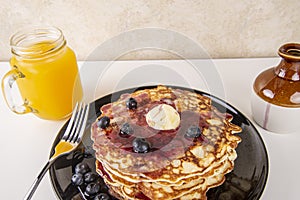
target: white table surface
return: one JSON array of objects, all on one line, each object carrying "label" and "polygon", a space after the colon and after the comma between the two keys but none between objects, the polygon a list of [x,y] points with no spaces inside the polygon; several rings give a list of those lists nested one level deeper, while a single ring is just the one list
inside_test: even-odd
[{"label": "white table surface", "polygon": [[[128,61],[106,62],[79,62],[81,76],[87,101],[91,101],[111,92],[140,84],[151,85],[155,82],[169,84],[173,82],[177,85],[189,86],[198,89],[210,92],[226,101],[238,109],[253,122],[250,106],[250,96],[253,81],[259,72],[267,68],[278,64],[280,58],[256,58],[254,59],[228,59],[183,61]],[[53,142],[58,132],[66,120],[60,121],[49,121],[40,119],[32,114],[18,115],[9,110],[1,93],[0,102],[0,154],[1,162],[0,169],[1,175],[0,188],[1,192],[0,199],[22,199],[38,173],[46,162]],[[269,174],[266,187],[261,199],[266,200],[299,199],[300,161],[300,133],[278,134],[266,131],[262,129],[254,123],[261,135],[267,148],[269,159]],[[33,199],[51,200],[57,198],[51,185],[48,172],[36,192]],[[8,62],[0,62],[0,79],[10,69]],[[222,90],[218,87],[221,82]],[[202,74],[202,70],[209,70]],[[211,80],[204,80],[203,76]],[[161,67],[162,73],[158,71]],[[191,67],[192,63],[196,67]]]}]

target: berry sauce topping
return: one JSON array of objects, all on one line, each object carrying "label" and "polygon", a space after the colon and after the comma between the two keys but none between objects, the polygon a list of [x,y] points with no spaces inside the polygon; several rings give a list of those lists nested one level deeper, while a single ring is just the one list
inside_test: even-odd
[{"label": "berry sauce topping", "polygon": [[[114,119],[121,118],[121,121],[111,123],[111,128],[105,130],[104,135],[97,137],[106,137],[98,140],[101,141],[109,140],[111,142],[105,144],[114,145],[116,148],[135,153],[145,153],[154,152],[162,149],[161,154],[166,157],[174,155],[179,151],[177,147],[180,146],[186,148],[193,144],[193,142],[209,142],[203,139],[202,134],[203,130],[210,126],[206,120],[211,118],[213,114],[212,111],[208,110],[200,113],[189,110],[178,112],[180,116],[180,124],[176,129],[166,130],[157,130],[149,126],[146,120],[146,114],[153,108],[159,105],[164,104],[171,106],[177,111],[174,101],[176,97],[169,99],[162,99],[158,101],[153,101],[147,96],[131,98],[127,96],[123,98],[126,106],[112,106],[111,104],[102,111],[104,115],[109,116],[104,118],[110,118]],[[101,117],[97,124],[99,128]],[[168,150],[165,149],[167,145]]]}]

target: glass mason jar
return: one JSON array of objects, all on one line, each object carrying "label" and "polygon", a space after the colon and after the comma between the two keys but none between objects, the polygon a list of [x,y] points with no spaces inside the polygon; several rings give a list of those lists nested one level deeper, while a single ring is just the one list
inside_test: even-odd
[{"label": "glass mason jar", "polygon": [[[62,119],[70,115],[76,102],[81,100],[83,95],[81,83],[79,75],[76,57],[74,53],[66,44],[65,37],[60,29],[53,27],[43,27],[39,28],[35,27],[22,30],[13,35],[10,41],[12,56],[10,61],[11,69],[4,77],[2,81],[2,88],[5,99],[10,109],[16,113],[23,114],[31,112],[43,119],[57,120]],[[23,101],[20,106],[17,103],[16,92],[13,88],[14,82],[16,82]]]}]

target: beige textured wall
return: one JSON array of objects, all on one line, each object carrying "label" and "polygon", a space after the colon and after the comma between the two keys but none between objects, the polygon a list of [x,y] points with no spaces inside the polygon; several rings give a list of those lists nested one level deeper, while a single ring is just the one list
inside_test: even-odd
[{"label": "beige textured wall", "polygon": [[[201,45],[211,58],[256,57],[276,56],[278,47],[282,44],[288,42],[300,42],[300,0],[174,0],[48,0],[0,0],[0,60],[8,60],[10,56],[9,38],[15,31],[24,26],[40,24],[54,25],[62,29],[70,45],[75,51],[79,60],[87,59],[93,50],[104,42],[126,31],[139,28],[155,27],[180,33]],[[144,50],[132,52],[122,56],[122,59],[170,59],[177,57],[167,52],[155,50]],[[185,51],[188,58],[196,58],[200,56],[195,54],[192,49],[187,48]],[[112,59],[108,50],[105,59]],[[103,59],[100,55],[91,59]],[[110,48],[110,52],[116,50],[115,46]],[[136,40],[132,38],[131,44]]]}]

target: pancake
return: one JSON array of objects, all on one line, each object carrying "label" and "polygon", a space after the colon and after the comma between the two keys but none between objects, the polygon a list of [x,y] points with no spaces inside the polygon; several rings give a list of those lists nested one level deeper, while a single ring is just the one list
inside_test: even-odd
[{"label": "pancake", "polygon": [[[232,118],[230,114],[220,112],[211,103],[211,99],[207,97],[187,90],[175,89],[159,85],[157,88],[140,90],[130,94],[123,94],[117,101],[101,106],[101,115],[92,126],[91,136],[96,157],[97,172],[103,177],[112,194],[120,199],[205,199],[207,190],[212,187],[216,187],[224,182],[226,174],[233,170],[235,160],[237,156],[235,150],[242,139],[234,134],[241,131],[240,127],[231,123]],[[147,142],[146,152],[137,152],[135,144],[141,139]],[[109,118],[109,124],[105,127],[99,127],[99,122],[104,117]],[[128,107],[128,102],[133,99],[133,108]],[[130,134],[124,134],[124,127],[130,130]]]},{"label": "pancake", "polygon": [[[209,172],[201,176],[196,176],[188,178],[182,181],[182,183],[178,186],[162,184],[157,182],[140,182],[135,184],[131,183],[112,174],[107,178],[106,176],[106,184],[113,187],[120,188],[120,191],[124,194],[125,192],[128,199],[134,199],[137,193],[141,192],[147,196],[152,199],[158,199],[162,198],[171,199],[181,198],[183,196],[191,193],[192,191],[197,190],[206,191],[210,187],[218,185],[224,181],[224,176],[222,175],[232,170],[233,164],[229,161],[225,161],[218,166],[219,167],[214,168]],[[102,172],[99,173],[102,174]]]}]

